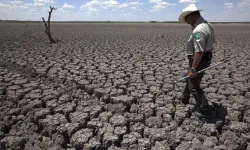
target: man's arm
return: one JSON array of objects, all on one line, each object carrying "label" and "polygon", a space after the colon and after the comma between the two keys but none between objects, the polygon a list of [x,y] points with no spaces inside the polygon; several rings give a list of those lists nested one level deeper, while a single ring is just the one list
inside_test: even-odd
[{"label": "man's arm", "polygon": [[[197,76],[196,68],[197,68],[202,58],[202,54],[204,53],[201,52],[195,52],[192,65],[191,69],[193,70],[190,70],[188,76],[192,78]],[[195,71],[193,71],[194,68]]]},{"label": "man's arm", "polygon": [[193,62],[191,68],[192,69],[189,74],[190,77],[195,77],[196,75],[196,70],[202,58],[205,45],[205,34],[202,32],[196,31],[193,33],[194,41],[194,53]]},{"label": "man's arm", "polygon": [[192,68],[192,69],[196,69],[198,66],[202,58],[202,52],[195,52],[193,59]]}]

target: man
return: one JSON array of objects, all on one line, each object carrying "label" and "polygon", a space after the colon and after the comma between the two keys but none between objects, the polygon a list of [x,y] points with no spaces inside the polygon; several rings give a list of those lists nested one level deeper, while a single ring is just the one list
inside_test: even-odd
[{"label": "man", "polygon": [[200,11],[202,11],[202,9],[197,9],[195,5],[196,4],[190,4],[185,9],[184,7],[183,12],[179,17],[179,22],[182,23],[186,23],[191,25],[193,30],[191,35],[188,41],[186,49],[186,53],[188,57],[189,61],[189,68],[190,66],[188,73],[189,78],[186,81],[186,85],[182,96],[181,99],[184,104],[188,104],[189,102],[190,95],[191,93],[196,101],[196,102],[198,109],[199,110],[204,111],[208,109],[208,102],[204,95],[204,93],[200,86],[200,84],[205,73],[197,74],[198,71],[208,67],[210,66],[211,62],[213,48],[213,44],[215,43],[214,31],[213,26],[209,23],[200,15]]}]

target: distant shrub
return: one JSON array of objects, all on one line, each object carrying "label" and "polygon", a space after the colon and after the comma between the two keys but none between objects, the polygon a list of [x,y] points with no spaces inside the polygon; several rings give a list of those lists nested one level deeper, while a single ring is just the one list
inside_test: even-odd
[{"label": "distant shrub", "polygon": [[151,20],[149,21],[147,22],[149,23],[158,23],[158,21]]}]

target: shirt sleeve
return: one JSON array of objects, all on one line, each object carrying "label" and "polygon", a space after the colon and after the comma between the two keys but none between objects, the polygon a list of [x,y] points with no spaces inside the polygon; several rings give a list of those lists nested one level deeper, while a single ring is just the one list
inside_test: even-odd
[{"label": "shirt sleeve", "polygon": [[214,29],[211,23],[208,23],[209,27],[211,31],[211,36],[213,40],[213,43],[217,43],[214,33]]},{"label": "shirt sleeve", "polygon": [[193,35],[191,34],[189,39],[188,40],[186,47],[186,54],[189,55],[193,55],[194,53],[194,48]]},{"label": "shirt sleeve", "polygon": [[203,52],[205,48],[205,37],[203,33],[198,31],[197,30],[194,34],[193,32],[194,46],[194,52]]}]

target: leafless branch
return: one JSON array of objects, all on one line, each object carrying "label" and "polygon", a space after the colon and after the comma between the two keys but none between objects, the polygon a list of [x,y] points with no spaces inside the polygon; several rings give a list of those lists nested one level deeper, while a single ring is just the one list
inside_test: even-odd
[{"label": "leafless branch", "polygon": [[29,23],[29,19],[26,23],[25,21],[25,28],[27,28]]},{"label": "leafless branch", "polygon": [[51,7],[50,5],[50,11],[48,12],[49,14],[47,24],[46,21],[45,22],[44,17],[42,17],[42,19],[46,29],[45,32],[48,36],[49,39],[51,43],[56,43],[56,42],[52,37],[50,29],[50,23],[51,15],[54,9],[55,10],[57,9],[55,7]]}]

